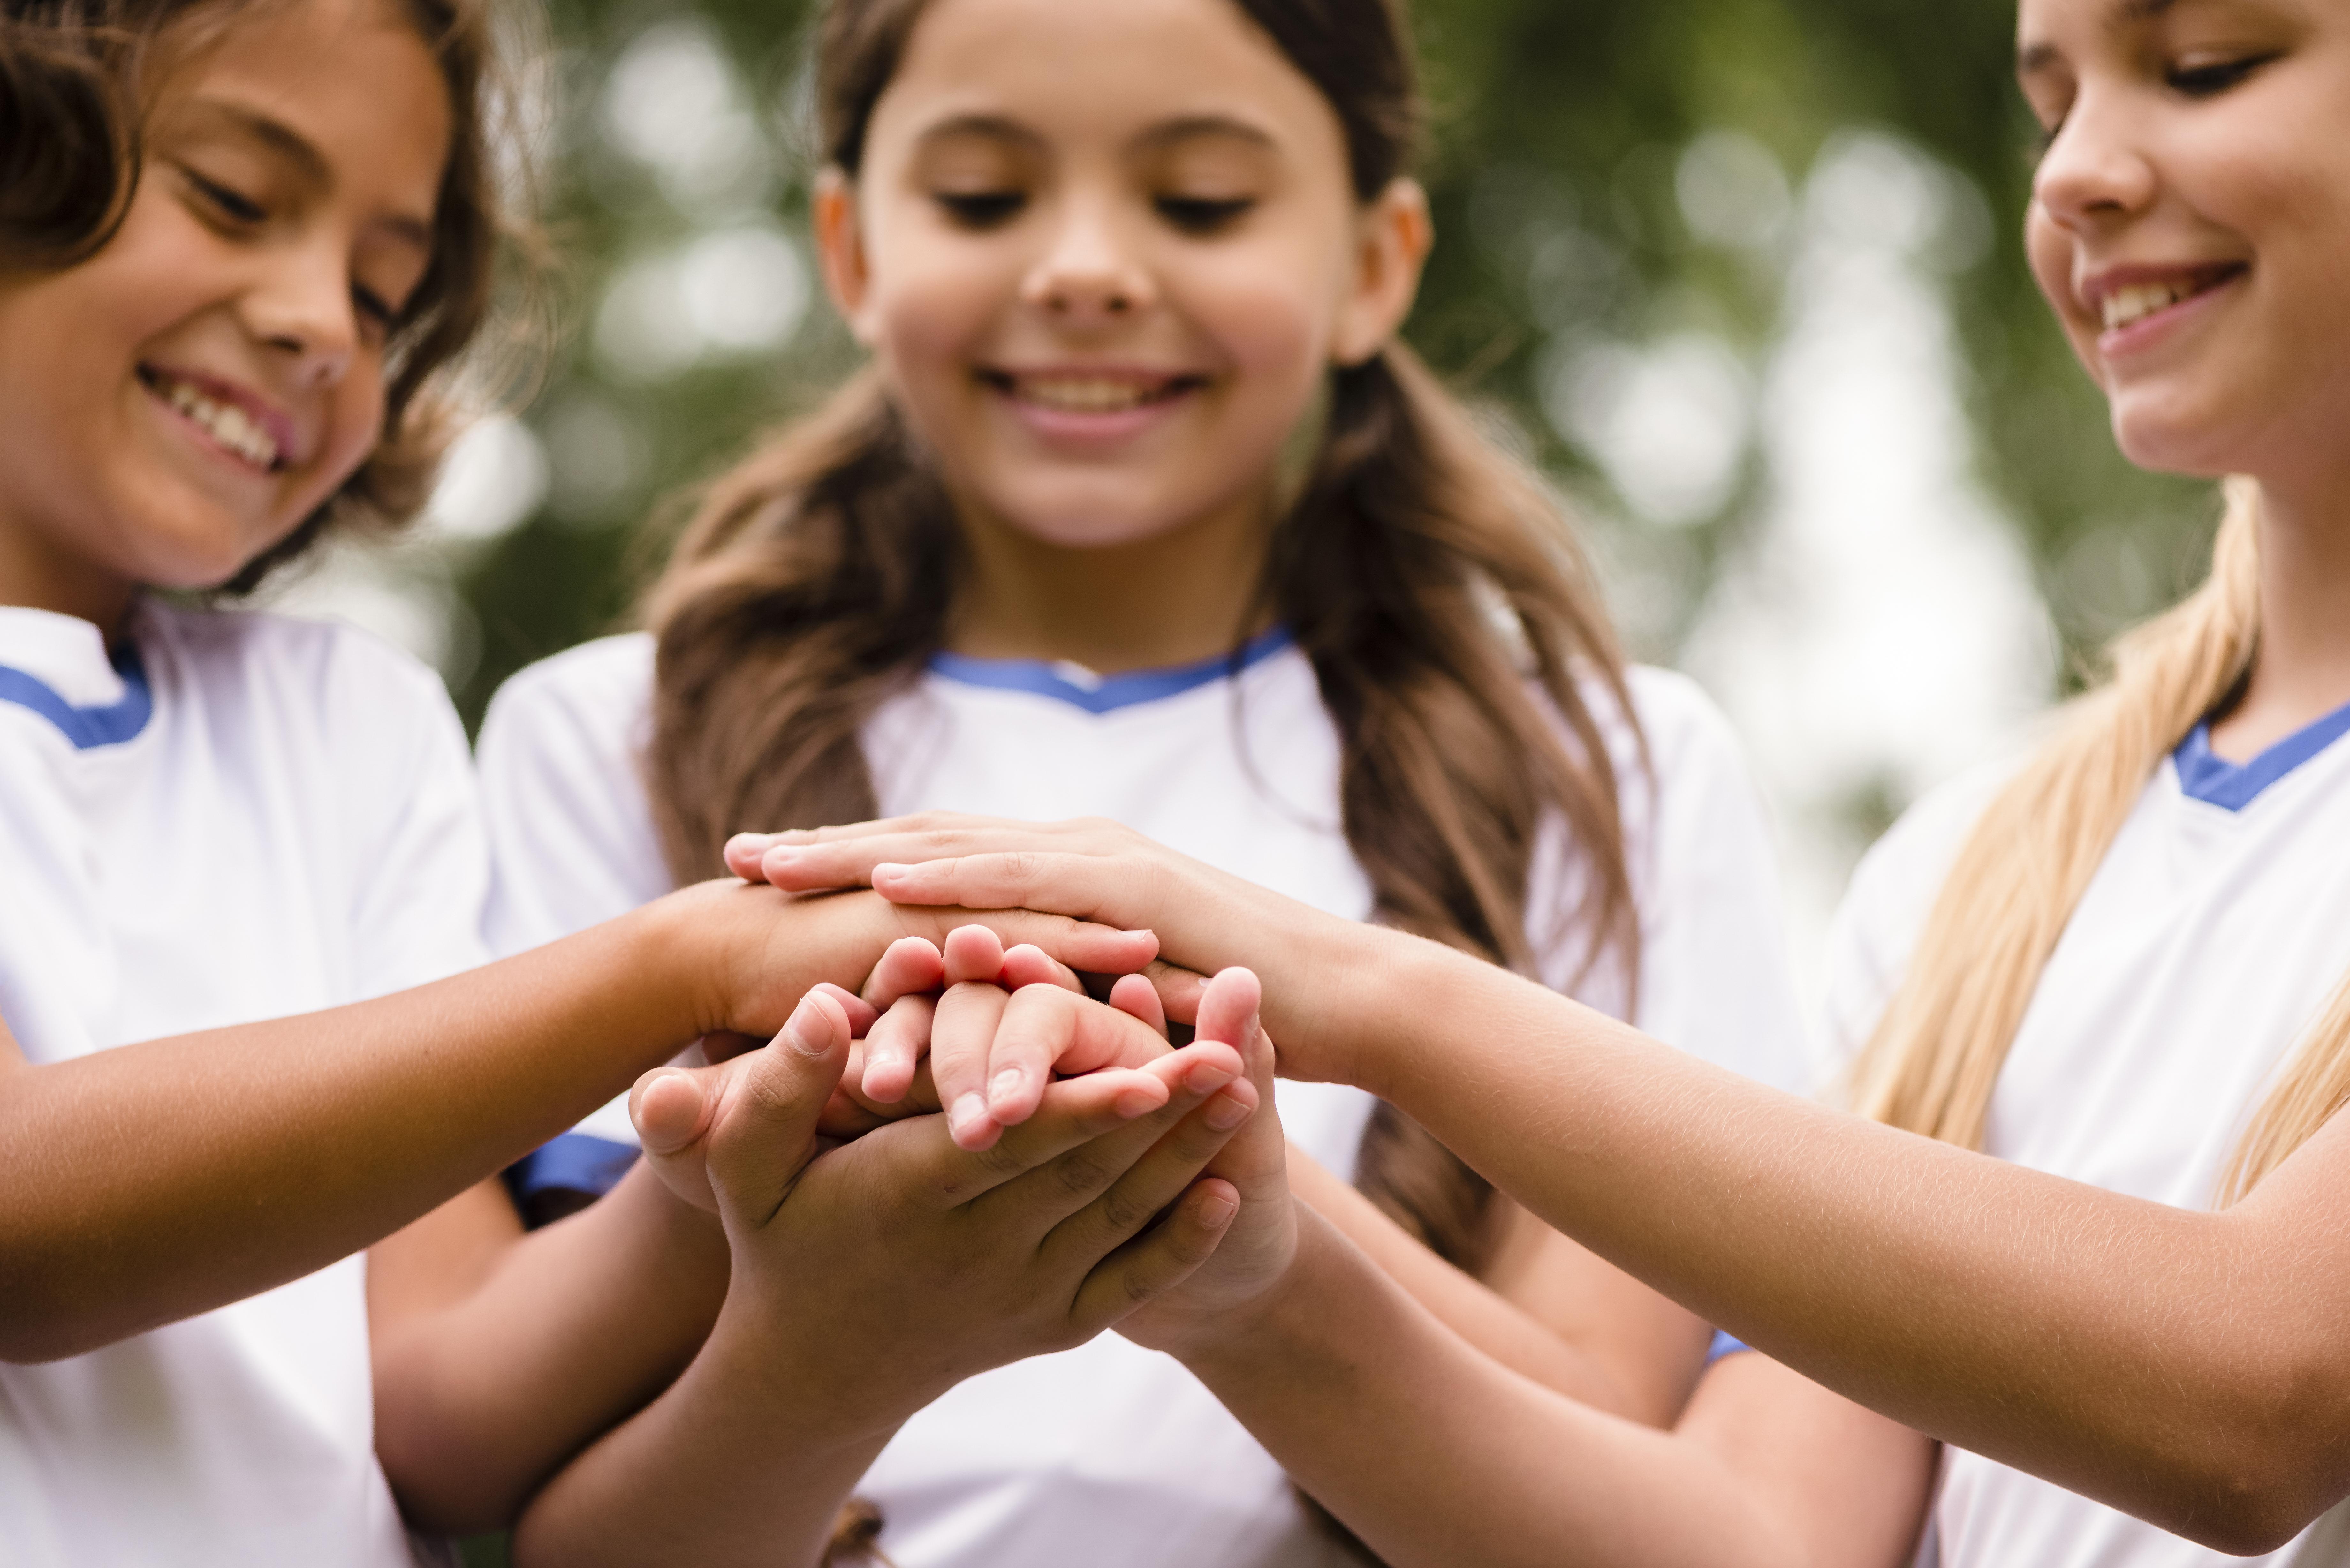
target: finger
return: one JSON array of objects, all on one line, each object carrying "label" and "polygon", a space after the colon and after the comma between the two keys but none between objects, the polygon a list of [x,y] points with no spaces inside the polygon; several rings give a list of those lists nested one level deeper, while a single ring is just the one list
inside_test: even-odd
[{"label": "finger", "polygon": [[[1094,1199],[1056,1225],[1044,1246],[1073,1267],[1087,1267],[1138,1234],[1203,1174],[1211,1174],[1211,1164],[1255,1111],[1256,1089],[1246,1078],[1230,1080],[1179,1120]],[[1077,1158],[1084,1149],[1065,1157],[1055,1165]]]},{"label": "finger", "polygon": [[692,1069],[663,1065],[641,1075],[630,1091],[629,1113],[649,1165],[679,1199],[712,1213],[719,1206],[707,1180],[702,1143],[713,1098],[706,1081],[724,1070],[717,1067]]},{"label": "finger", "polygon": [[979,925],[993,932],[1005,946],[1025,943],[1038,947],[1052,959],[1078,971],[1118,974],[1140,971],[1158,956],[1158,940],[1151,932],[1122,930],[1086,921],[1013,909],[978,909],[900,906],[894,911],[903,931],[929,938],[942,948],[956,929]]},{"label": "finger", "polygon": [[760,863],[766,851],[775,841],[775,835],[743,832],[734,836],[727,842],[723,854],[726,870],[745,881],[757,882],[766,880]]},{"label": "finger", "polygon": [[1108,1255],[1087,1275],[1071,1307],[1071,1326],[1087,1336],[1104,1331],[1149,1302],[1182,1283],[1213,1254],[1239,1213],[1240,1199],[1231,1183],[1210,1177],[1194,1184],[1157,1227]]},{"label": "finger", "polygon": [[1066,991],[1084,994],[1085,989],[1076,971],[1055,960],[1034,944],[1023,942],[1010,948],[1005,951],[998,980],[1004,989],[1015,992],[1024,986],[1038,984],[1056,986]]},{"label": "finger", "polygon": [[1222,970],[1211,979],[1202,992],[1195,1017],[1195,1038],[1221,1041],[1244,1052],[1257,1033],[1262,997],[1261,985],[1253,972],[1241,966]]},{"label": "finger", "polygon": [[934,992],[943,987],[944,958],[935,944],[920,936],[907,936],[891,942],[865,983],[862,998],[873,1007],[886,1012],[899,998],[911,993]]},{"label": "finger", "polygon": [[1140,974],[1129,974],[1119,978],[1113,985],[1107,998],[1109,1005],[1134,1017],[1156,1033],[1165,1034],[1168,1018],[1157,991],[1149,980]]},{"label": "finger", "polygon": [[904,1099],[932,1036],[936,1001],[926,995],[899,996],[867,1033],[863,1045],[861,1092],[876,1104],[893,1105]]},{"label": "finger", "polygon": [[778,1209],[802,1168],[816,1151],[817,1125],[842,1075],[851,1038],[845,1011],[833,996],[812,989],[770,1046],[725,1064],[702,1140],[709,1185],[728,1221],[764,1224]]},{"label": "finger", "polygon": [[[1097,856],[1041,850],[993,851],[911,863],[878,860],[868,874],[872,888],[895,904],[958,905],[977,909],[1025,909],[1124,927],[1148,923],[1118,918],[1118,910],[1149,909],[1148,899],[1137,898],[1138,864]],[[838,847],[788,852],[813,857],[837,857]]]},{"label": "finger", "polygon": [[1209,1096],[1233,1084],[1243,1065],[1227,1045],[1212,1044],[1188,1053],[1177,1052],[1140,1068],[1114,1068],[1050,1085],[1035,1116],[1008,1130],[984,1150],[964,1151],[945,1141],[933,1153],[929,1185],[950,1206],[973,1202],[1081,1147],[1137,1124],[1144,1129],[1114,1168],[1106,1168],[1090,1189],[1064,1195],[1042,1207],[1034,1233],[1040,1239],[1059,1220],[1091,1200],[1180,1116]]},{"label": "finger", "polygon": [[865,1035],[873,1026],[879,1015],[877,1005],[829,981],[820,981],[814,989],[828,995],[841,1006],[853,1037]]},{"label": "finger", "polygon": [[989,1115],[1001,1127],[1015,1126],[1034,1112],[1045,1086],[1056,1075],[1073,1075],[1113,1065],[1141,1066],[1170,1050],[1163,1037],[1126,1012],[1095,1004],[1088,997],[1038,983],[1014,992],[1002,1016],[990,1046],[986,1074]]},{"label": "finger", "polygon": [[939,1001],[931,1023],[930,1058],[935,1086],[946,1112],[953,1141],[962,1149],[974,1152],[992,1147],[1003,1129],[990,1116],[985,1085],[989,1050],[1010,997],[990,981],[967,981],[952,985]]},{"label": "finger", "polygon": [[[1078,1259],[1080,1268],[1145,1223],[1197,1176],[1236,1124],[1221,1108],[1226,1096],[1235,1093],[1253,1103],[1255,1091],[1235,1074],[1242,1064],[1230,1048],[1212,1043],[1141,1069],[1117,1069],[1056,1084],[1052,1092],[1062,1092],[1117,1075],[1165,1085],[1164,1102],[1129,1123],[1069,1147],[1049,1162],[991,1192],[981,1200],[991,1211],[1014,1210],[997,1220],[1035,1236],[1040,1246],[1057,1227],[1102,1199],[1139,1167],[1145,1173],[1113,1206],[1127,1223],[1121,1234]],[[1168,1138],[1207,1106],[1217,1106],[1224,1125],[1210,1133],[1197,1127],[1189,1137],[1169,1144]]]},{"label": "finger", "polygon": [[984,924],[968,924],[951,931],[944,945],[944,982],[949,987],[966,981],[1000,982],[1006,950],[999,936]]}]

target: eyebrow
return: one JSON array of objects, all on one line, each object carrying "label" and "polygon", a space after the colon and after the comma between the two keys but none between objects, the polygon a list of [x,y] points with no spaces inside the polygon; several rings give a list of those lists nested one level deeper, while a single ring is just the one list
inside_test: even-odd
[{"label": "eyebrow", "polygon": [[[234,103],[214,99],[200,100],[198,107],[231,124],[238,132],[260,143],[292,163],[304,182],[321,189],[333,184],[333,172],[327,160],[306,137],[267,114]],[[396,213],[380,220],[379,226],[394,238],[413,248],[429,253],[433,247],[433,228],[429,220],[409,213]]]},{"label": "eyebrow", "polygon": [[1197,114],[1176,119],[1154,127],[1137,139],[1139,145],[1155,149],[1198,138],[1219,137],[1241,140],[1271,151],[1276,145],[1274,137],[1257,126],[1233,117],[1218,114]]}]

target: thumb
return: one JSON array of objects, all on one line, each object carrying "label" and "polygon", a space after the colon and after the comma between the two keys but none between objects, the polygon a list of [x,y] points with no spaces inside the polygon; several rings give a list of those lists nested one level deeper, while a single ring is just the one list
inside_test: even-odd
[{"label": "thumb", "polygon": [[726,1064],[733,1075],[720,1082],[705,1135],[707,1180],[723,1213],[730,1220],[763,1225],[780,1206],[804,1167],[817,1152],[818,1121],[839,1083],[849,1055],[852,1032],[848,1014],[837,997],[820,988],[806,993],[781,1032],[768,1045]]},{"label": "thumb", "polygon": [[828,1100],[847,1056],[850,1029],[838,1001],[818,991],[806,993],[775,1042],[704,1068],[660,1067],[642,1075],[630,1092],[629,1112],[647,1159],[664,1184],[682,1201],[712,1212],[722,1210],[722,1194],[742,1190],[742,1181],[757,1192],[764,1175],[754,1152],[745,1164],[744,1143],[769,1139],[772,1158],[764,1177],[776,1180],[779,1189],[759,1213],[770,1214],[790,1179],[812,1154],[816,1120]]}]

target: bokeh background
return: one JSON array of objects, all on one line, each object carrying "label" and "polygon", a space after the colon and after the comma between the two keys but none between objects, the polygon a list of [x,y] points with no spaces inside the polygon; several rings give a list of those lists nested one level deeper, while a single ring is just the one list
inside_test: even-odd
[{"label": "bokeh background", "polygon": [[[2178,592],[2198,571],[2213,511],[2206,490],[2139,476],[2114,455],[2100,407],[2030,285],[2018,239],[2034,133],[2010,84],[2010,0],[1415,0],[1437,120],[1426,169],[1440,236],[1410,337],[1573,502],[1636,653],[1695,674],[1740,725],[1772,804],[1788,864],[1798,962],[1811,967],[1825,917],[1858,851],[1920,790],[2013,740],[2116,629]],[[803,0],[554,0],[551,59],[532,85],[513,155],[536,176],[562,257],[552,356],[455,453],[425,527],[391,550],[337,549],[276,597],[378,628],[439,664],[470,722],[522,664],[622,624],[664,541],[660,517],[767,425],[806,405],[854,362],[853,346],[821,301],[809,261]]]}]

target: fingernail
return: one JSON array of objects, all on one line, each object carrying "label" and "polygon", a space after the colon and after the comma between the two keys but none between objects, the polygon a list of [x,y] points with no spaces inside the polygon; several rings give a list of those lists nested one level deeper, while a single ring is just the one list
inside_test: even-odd
[{"label": "fingernail", "polygon": [[878,878],[885,875],[894,875],[909,871],[911,867],[900,863],[877,863],[873,869],[873,876]]},{"label": "fingernail", "polygon": [[1203,1096],[1211,1094],[1232,1081],[1234,1075],[1218,1067],[1201,1066],[1193,1069],[1185,1077],[1186,1087],[1191,1093]]},{"label": "fingernail", "polygon": [[959,1141],[965,1133],[989,1119],[986,1101],[978,1094],[967,1094],[958,1098],[950,1114],[950,1131]]},{"label": "fingernail", "polygon": [[1201,1112],[1202,1119],[1209,1127],[1217,1131],[1230,1131],[1244,1123],[1253,1113],[1252,1108],[1228,1094],[1220,1096],[1207,1105]]},{"label": "fingernail", "polygon": [[1211,1228],[1222,1228],[1230,1222],[1236,1213],[1238,1205],[1234,1199],[1216,1193],[1202,1200],[1200,1206],[1199,1217],[1202,1223]]},{"label": "fingernail", "polygon": [[1160,1107],[1165,1103],[1162,1098],[1143,1088],[1124,1092],[1114,1100],[1113,1110],[1123,1119],[1133,1119]]},{"label": "fingernail", "polygon": [[784,1028],[783,1035],[794,1050],[806,1056],[820,1058],[827,1054],[830,1043],[830,1030],[828,1025],[825,1026],[821,1039],[812,1043],[813,1030],[806,1021],[814,1006],[812,996],[804,996]]},{"label": "fingernail", "polygon": [[989,1096],[990,1105],[1002,1105],[1017,1097],[1025,1084],[1026,1075],[1023,1068],[1012,1067],[999,1072],[992,1081]]}]

